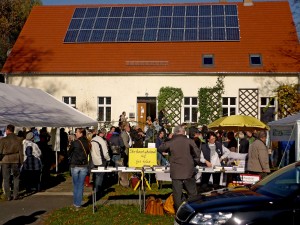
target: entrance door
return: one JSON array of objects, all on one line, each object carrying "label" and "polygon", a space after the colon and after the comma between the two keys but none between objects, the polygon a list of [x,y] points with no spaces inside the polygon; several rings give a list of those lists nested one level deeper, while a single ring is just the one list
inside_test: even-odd
[{"label": "entrance door", "polygon": [[146,120],[146,103],[138,103],[137,106],[138,104],[137,108],[138,112],[137,113],[138,117],[137,122],[138,120],[138,124],[143,130],[144,128],[144,124]]},{"label": "entrance door", "polygon": [[147,116],[150,116],[153,122],[156,117],[156,97],[137,97],[137,107],[138,113],[137,111],[138,118],[137,120],[139,125],[143,130],[144,128]]}]

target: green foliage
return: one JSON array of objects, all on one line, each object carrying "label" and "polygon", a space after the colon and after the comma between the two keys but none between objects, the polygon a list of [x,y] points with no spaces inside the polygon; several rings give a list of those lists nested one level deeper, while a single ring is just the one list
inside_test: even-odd
[{"label": "green foliage", "polygon": [[224,93],[224,76],[219,76],[217,79],[216,85],[214,87],[210,88],[211,87],[200,88],[198,92],[199,105],[199,109],[200,115],[198,123],[203,125],[207,124],[219,118],[222,114],[222,96]]},{"label": "green foliage", "polygon": [[19,34],[22,29],[31,10],[33,6],[42,4],[40,0],[1,0],[0,3],[0,69],[2,68],[6,59],[8,50],[11,49],[17,39]]},{"label": "green foliage", "polygon": [[181,89],[180,88],[166,87],[162,87],[159,92],[158,99],[158,110],[164,110],[165,115],[164,115],[168,120],[172,127],[173,126],[177,125],[180,123],[181,115],[181,108],[183,97],[183,93]]}]

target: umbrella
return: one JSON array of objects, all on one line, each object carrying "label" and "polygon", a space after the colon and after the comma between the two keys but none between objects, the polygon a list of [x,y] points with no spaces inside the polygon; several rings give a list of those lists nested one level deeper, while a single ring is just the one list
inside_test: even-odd
[{"label": "umbrella", "polygon": [[234,115],[232,116],[228,116],[222,117],[209,124],[207,127],[210,129],[227,130],[243,131],[248,130],[269,130],[269,127],[264,123],[256,118],[251,116],[241,115]]}]

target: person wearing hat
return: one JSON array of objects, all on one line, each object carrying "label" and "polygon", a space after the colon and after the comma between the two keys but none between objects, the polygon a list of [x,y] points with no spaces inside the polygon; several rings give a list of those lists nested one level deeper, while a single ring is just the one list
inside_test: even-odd
[{"label": "person wearing hat", "polygon": [[34,138],[33,132],[29,132],[26,134],[26,138],[23,141],[23,149],[24,161],[25,161],[27,156],[26,155],[26,148],[29,146],[33,147],[32,148],[32,155],[37,158],[40,159],[41,155],[42,154],[40,149],[37,144],[33,142]]},{"label": "person wearing hat", "polygon": [[40,176],[42,167],[41,158],[40,160],[41,155],[41,151],[36,143],[33,142],[34,138],[33,132],[27,132],[26,137],[23,141],[23,150],[24,160],[22,165],[21,176],[21,182],[23,182],[27,192],[31,192],[32,188],[35,188],[35,191],[39,191],[40,187]]}]

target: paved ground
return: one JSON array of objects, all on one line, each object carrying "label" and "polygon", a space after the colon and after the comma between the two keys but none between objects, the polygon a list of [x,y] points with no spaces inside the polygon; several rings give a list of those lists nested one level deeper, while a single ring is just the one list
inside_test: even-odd
[{"label": "paved ground", "polygon": [[[63,181],[57,185],[44,191],[25,197],[20,200],[6,201],[0,201],[0,224],[7,225],[21,225],[25,224],[38,225],[42,224],[46,214],[56,209],[69,206],[72,206],[72,182],[71,177],[68,177],[67,180]],[[117,203],[124,204],[138,204],[138,200],[120,200],[111,200],[107,201],[99,200],[98,204],[99,203],[104,204],[113,204]],[[87,196],[91,195],[92,188],[85,186],[84,195]]]}]

